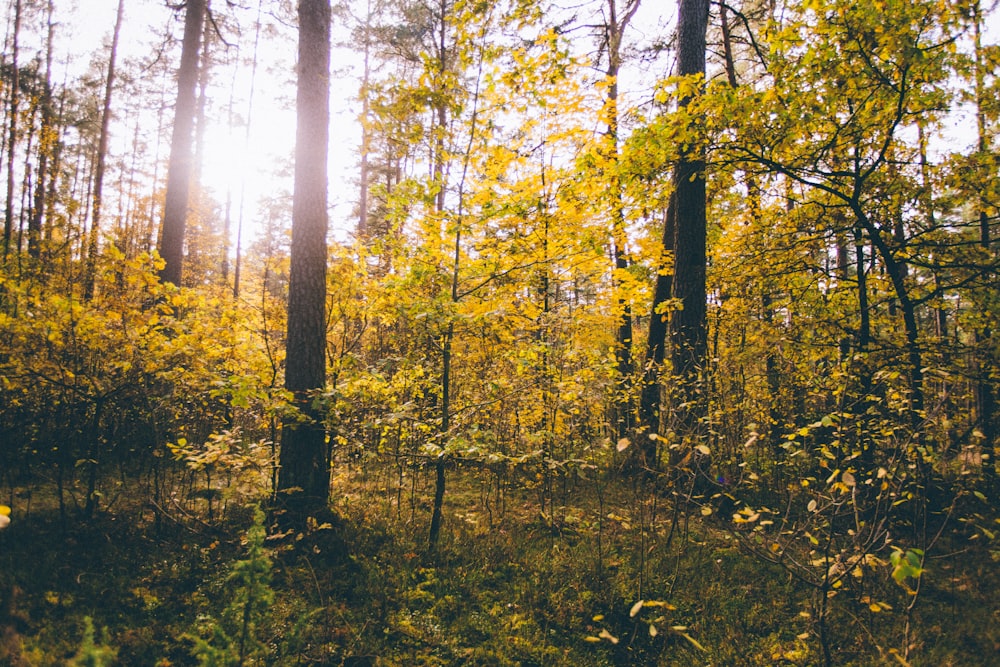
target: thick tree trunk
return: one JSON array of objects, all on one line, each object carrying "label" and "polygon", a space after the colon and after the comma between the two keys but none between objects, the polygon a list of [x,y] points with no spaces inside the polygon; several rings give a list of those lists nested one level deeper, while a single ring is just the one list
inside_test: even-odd
[{"label": "thick tree trunk", "polygon": [[[675,251],[675,269],[673,281],[673,296],[682,306],[671,313],[670,327],[673,370],[678,382],[680,412],[678,423],[687,432],[692,434],[707,411],[707,397],[702,375],[706,370],[707,341],[706,264],[707,222],[704,148],[694,147],[682,151],[674,176],[676,204]],[[678,31],[678,71],[681,76],[705,75],[706,36],[709,0],[680,0]]]},{"label": "thick tree trunk", "polygon": [[329,0],[301,0],[299,6],[299,29],[296,143],[285,387],[293,394],[295,405],[302,413],[304,420],[288,419],[283,423],[278,492],[297,492],[287,500],[302,512],[324,508],[328,500],[330,473],[325,430],[320,412],[313,407],[313,395],[324,388],[326,371],[326,320],[325,315],[327,244],[327,162],[329,138],[330,44],[331,10]]},{"label": "thick tree trunk", "polygon": [[165,264],[159,275],[162,280],[179,286],[181,282],[184,250],[184,241],[193,166],[193,133],[196,110],[200,46],[208,0],[187,0],[187,5],[180,67],[178,71],[178,88],[168,170],[166,196],[161,236],[158,251]]}]

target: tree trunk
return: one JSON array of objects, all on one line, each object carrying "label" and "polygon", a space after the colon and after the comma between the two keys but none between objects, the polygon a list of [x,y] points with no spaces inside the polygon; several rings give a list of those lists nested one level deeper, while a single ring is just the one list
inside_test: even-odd
[{"label": "tree trunk", "polygon": [[[261,17],[263,5],[263,0],[258,0],[257,14],[255,22],[255,34],[251,67],[250,88],[248,98],[245,124],[244,147],[248,152],[250,145],[255,93],[256,89],[256,77],[258,65],[261,28]],[[236,252],[233,281],[233,299],[239,298],[241,285],[242,261],[242,243],[246,194],[246,178],[240,182],[240,190],[239,209],[237,225]]]},{"label": "tree trunk", "polygon": [[365,241],[369,238],[368,220],[370,173],[369,156],[371,140],[370,119],[370,85],[371,67],[370,63],[372,34],[371,23],[372,6],[369,0],[366,7],[363,44],[363,61],[361,91],[362,102],[359,189],[358,219],[356,236],[360,240]]},{"label": "tree trunk", "polygon": [[[622,59],[621,49],[624,32],[639,6],[640,0],[629,0],[625,3],[623,15],[619,18],[617,0],[607,0],[608,19],[605,27],[608,54],[606,114],[607,126],[605,137],[610,179],[609,186],[612,250],[616,286],[629,267],[626,248],[627,244],[622,186],[618,173],[619,151],[619,136],[618,81]],[[617,439],[628,437],[634,426],[632,384],[634,370],[632,309],[627,297],[617,296],[618,320],[616,326],[616,380],[613,419]]]},{"label": "tree trunk", "polygon": [[5,211],[3,256],[5,260],[10,249],[14,226],[14,214],[15,180],[14,163],[16,155],[18,124],[19,96],[19,70],[18,55],[19,47],[18,43],[22,16],[22,7],[21,0],[14,0],[14,22],[12,30],[11,51],[11,81],[9,107],[9,119],[7,155],[7,193]]},{"label": "tree trunk", "polygon": [[[910,401],[909,412],[912,427],[916,433],[923,418],[924,405],[922,352],[919,343],[919,333],[916,315],[916,307],[906,286],[904,265],[896,259],[891,249],[880,235],[878,227],[861,211],[860,206],[854,203],[854,212],[859,223],[867,233],[874,247],[878,252],[893,287],[904,321],[910,390]],[[870,326],[863,320],[863,327]],[[870,330],[866,336],[870,341]],[[867,314],[863,310],[862,317]],[[861,261],[858,269],[861,271]]]},{"label": "tree trunk", "polygon": [[185,23],[180,66],[178,72],[178,89],[171,143],[162,231],[158,251],[165,264],[160,273],[161,280],[177,285],[181,284],[185,231],[188,212],[188,205],[193,166],[193,133],[196,111],[200,45],[207,5],[207,0],[187,0]]},{"label": "tree trunk", "polygon": [[95,281],[96,261],[98,252],[100,221],[103,197],[103,184],[108,147],[113,89],[114,85],[117,51],[123,16],[125,0],[119,0],[108,63],[97,152],[92,198],[92,221],[88,245],[84,289],[84,298],[89,301],[93,297]]},{"label": "tree trunk", "polygon": [[41,256],[42,229],[46,208],[46,197],[49,175],[49,159],[54,151],[58,131],[53,126],[53,105],[51,80],[55,24],[53,20],[54,8],[53,0],[49,0],[47,7],[47,29],[45,71],[45,78],[43,82],[43,93],[40,101],[41,113],[41,122],[37,174],[35,186],[35,196],[28,227],[28,254],[36,259]]},{"label": "tree trunk", "polygon": [[[644,366],[644,374],[639,406],[640,424],[645,427],[646,437],[641,437],[639,450],[642,458],[640,464],[648,468],[655,468],[657,461],[657,440],[651,436],[655,434],[659,435],[661,418],[660,407],[661,402],[660,379],[665,356],[669,314],[664,312],[658,312],[671,297],[672,289],[673,268],[668,274],[663,267],[658,267],[653,301],[651,311]],[[662,240],[662,249],[672,251],[675,233],[675,198],[672,194],[665,212]]]},{"label": "tree trunk", "polygon": [[[441,85],[435,105],[435,112],[433,176],[438,189],[435,201],[435,209],[438,214],[443,214],[446,202],[445,150],[447,126],[447,113],[444,83],[448,65],[447,36],[448,25],[447,21],[448,7],[447,0],[440,0],[439,7],[437,43],[438,54],[438,79]],[[452,342],[454,338],[454,324],[449,322],[441,340],[441,388],[440,427],[441,447],[446,447],[449,439],[451,407]],[[435,490],[428,538],[429,550],[436,549],[443,520],[443,501],[446,489],[445,452],[435,461]],[[460,252],[461,227],[459,226],[455,240],[452,271],[451,290],[452,304],[457,300],[457,286]]]},{"label": "tree trunk", "polygon": [[[680,308],[672,311],[670,323],[673,370],[678,382],[681,428],[690,433],[695,431],[698,423],[707,412],[707,398],[701,376],[706,369],[707,346],[706,265],[706,236],[707,232],[705,166],[704,149],[696,146],[682,150],[674,178],[676,203],[675,252],[675,268],[673,280],[673,297],[680,301]],[[706,34],[709,5],[708,0],[680,0],[678,26],[678,73],[682,76],[705,75]],[[681,105],[687,105],[689,100],[682,100]]]},{"label": "tree trunk", "polygon": [[[983,452],[989,456],[983,457],[983,469],[991,484],[995,484],[997,473],[995,456],[997,447],[996,385],[993,375],[993,358],[984,342],[992,339],[992,332],[989,326],[975,332],[976,348],[982,350],[975,362],[977,373],[975,388],[976,412],[976,423],[983,436]],[[978,1],[973,4],[975,76],[978,143],[977,147],[980,159],[985,156],[990,146],[990,139],[987,133],[985,86],[984,58],[981,35],[982,10]],[[981,194],[978,204],[978,213],[980,245],[989,254],[991,246],[990,220],[987,212],[989,204],[985,194]],[[985,187],[981,187],[980,193],[988,192]]]},{"label": "tree trunk", "polygon": [[314,407],[313,395],[324,388],[326,369],[326,324],[325,315],[327,242],[327,164],[329,137],[330,33],[331,10],[329,0],[301,0],[299,4],[299,23],[296,154],[295,162],[285,388],[293,394],[295,406],[302,412],[303,420],[287,419],[283,422],[278,491],[288,493],[298,489],[299,496],[289,498],[290,504],[303,512],[324,508],[328,500],[330,473],[325,429],[320,411]]}]

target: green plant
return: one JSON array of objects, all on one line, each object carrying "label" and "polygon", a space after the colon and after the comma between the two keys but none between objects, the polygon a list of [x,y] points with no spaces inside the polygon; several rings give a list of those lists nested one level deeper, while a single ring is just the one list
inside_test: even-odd
[{"label": "green plant", "polygon": [[236,562],[227,579],[232,588],[230,601],[218,619],[206,618],[203,629],[208,638],[201,636],[196,637],[193,653],[203,667],[226,667],[234,665],[243,665],[266,656],[268,647],[259,639],[259,628],[267,619],[267,613],[275,595],[270,585],[272,563],[264,548],[266,532],[264,525],[264,513],[257,507],[254,513],[254,520],[246,535],[247,557]]},{"label": "green plant", "polygon": [[[92,618],[87,615],[84,619],[84,628],[83,637],[79,649],[69,664],[73,667],[104,667],[112,664],[117,655],[117,651],[104,643],[98,644],[95,639],[95,632]],[[106,637],[102,637],[102,642],[107,642]]]}]

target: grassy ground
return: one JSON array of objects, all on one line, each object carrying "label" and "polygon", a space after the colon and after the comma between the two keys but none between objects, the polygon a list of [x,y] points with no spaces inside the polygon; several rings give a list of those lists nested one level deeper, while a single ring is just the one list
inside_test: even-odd
[{"label": "grassy ground", "polygon": [[[778,567],[751,557],[728,532],[726,520],[678,517],[668,502],[622,484],[600,484],[593,480],[499,479],[489,471],[451,470],[443,542],[432,552],[426,546],[431,474],[417,470],[382,469],[363,471],[344,468],[335,480],[334,505],[343,522],[266,541],[272,601],[267,609],[253,612],[246,664],[356,665],[822,665],[816,612],[819,594]],[[225,511],[201,501],[152,508],[135,493],[136,500],[122,502],[88,522],[58,520],[58,513],[37,501],[30,517],[16,506],[11,526],[0,533],[0,665],[64,665],[80,658],[86,617],[98,628],[94,643],[115,650],[119,665],[194,665],[198,637],[220,644],[212,634],[244,600],[246,585],[230,576],[236,562],[247,559],[251,499],[231,499]],[[958,534],[931,556],[912,614],[905,611],[912,598],[879,568],[830,599],[826,633],[835,665],[903,664],[924,665],[1000,665],[1000,574],[985,547]],[[868,603],[875,594],[890,607],[874,613]]]}]

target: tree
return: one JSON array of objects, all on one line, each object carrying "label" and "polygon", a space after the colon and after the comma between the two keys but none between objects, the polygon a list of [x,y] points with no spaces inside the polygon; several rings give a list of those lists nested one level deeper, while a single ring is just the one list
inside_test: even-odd
[{"label": "tree", "polygon": [[22,7],[21,0],[15,0],[11,50],[11,78],[9,108],[9,119],[6,174],[7,178],[7,187],[4,226],[4,241],[3,258],[6,259],[10,249],[14,226],[15,175],[14,166],[18,134],[19,91],[20,86],[18,58],[22,13]]},{"label": "tree", "polygon": [[331,43],[330,30],[331,10],[329,0],[301,0],[299,7],[299,28],[296,138],[286,356],[285,386],[300,414],[283,422],[278,491],[287,493],[300,492],[293,504],[305,511],[325,506],[328,497],[330,476],[325,431],[320,412],[314,405],[315,394],[324,388],[326,369],[326,319],[325,315],[327,250],[327,171]]},{"label": "tree", "polygon": [[[672,296],[679,301],[680,307],[671,313],[670,328],[673,370],[685,392],[700,391],[697,386],[699,375],[705,371],[707,339],[705,274],[707,234],[705,166],[705,155],[697,137],[691,137],[687,149],[683,148],[674,175],[675,199],[674,275],[672,285]],[[709,6],[708,0],[681,0],[679,7],[678,32],[678,72],[680,76],[705,77],[706,34]],[[696,420],[703,411],[699,407],[690,414]],[[704,399],[695,401],[700,407],[706,406]],[[695,400],[689,392],[684,401]],[[687,99],[681,99],[682,106],[687,104]]]},{"label": "tree", "polygon": [[99,240],[100,221],[103,199],[103,186],[108,146],[112,97],[114,87],[116,62],[118,45],[124,10],[124,0],[119,0],[109,55],[99,136],[94,174],[93,195],[93,205],[91,217],[91,227],[87,255],[87,266],[85,276],[85,299],[89,300],[93,297],[95,271]]},{"label": "tree", "polygon": [[165,263],[160,275],[163,280],[179,286],[181,282],[184,251],[184,240],[193,167],[193,133],[197,104],[197,92],[200,46],[208,0],[187,0],[181,58],[178,74],[178,84],[168,170],[166,196],[162,229],[158,250]]},{"label": "tree", "polygon": [[[678,52],[678,76],[687,78],[690,82],[680,84],[692,92],[680,95],[681,120],[686,126],[677,134],[681,146],[673,177],[674,190],[664,218],[663,246],[674,250],[674,264],[672,276],[661,270],[656,281],[645,360],[646,366],[640,405],[643,424],[651,435],[659,432],[659,368],[665,357],[666,339],[669,331],[673,373],[677,379],[678,393],[676,404],[680,414],[679,425],[686,431],[692,431],[708,410],[702,374],[706,371],[707,342],[706,295],[707,220],[706,208],[705,150],[695,130],[695,123],[684,112],[691,102],[695,91],[703,85],[706,65],[706,39],[709,5],[708,0],[680,0],[677,34]],[[656,465],[656,438],[642,438],[646,465]],[[679,306],[670,311],[667,328],[665,306],[669,298],[675,299]]]},{"label": "tree", "polygon": [[[623,57],[622,49],[624,33],[640,5],[640,0],[627,0],[620,9],[617,0],[606,0],[607,14],[604,29],[604,43],[608,53],[608,63],[606,74],[607,93],[605,103],[606,124],[605,141],[607,168],[610,172],[609,187],[612,246],[615,281],[622,281],[626,276],[629,266],[623,194],[623,189],[619,172],[619,153],[621,113],[619,107],[619,79]],[[632,429],[634,406],[632,396],[632,377],[634,369],[633,352],[633,325],[632,308],[628,298],[623,294],[618,297],[616,306],[621,312],[617,314],[616,341],[617,382],[614,419],[617,439],[625,438]]]},{"label": "tree", "polygon": [[[988,94],[985,82],[989,65],[982,42],[983,12],[979,0],[971,2],[971,18],[974,38],[973,55],[974,98],[976,110],[977,140],[976,148],[977,176],[978,195],[976,204],[979,227],[979,242],[987,258],[995,254],[991,252],[990,203],[988,194],[992,191],[989,181],[997,176],[997,156],[990,151],[991,138],[988,129]],[[993,338],[991,328],[988,324],[975,334],[980,352],[976,361],[978,371],[975,390],[977,425],[981,432],[985,450],[989,455],[983,459],[985,472],[991,477],[996,477],[995,453],[998,440],[996,410],[997,391],[994,366],[995,362],[985,343]]]},{"label": "tree", "polygon": [[52,69],[55,26],[54,17],[54,1],[49,0],[47,4],[47,16],[46,25],[47,29],[44,79],[41,83],[42,89],[38,103],[41,109],[40,137],[34,201],[28,225],[28,251],[30,256],[37,258],[41,256],[42,229],[46,207],[46,195],[50,174],[50,159],[53,155],[57,142],[58,133],[53,116]]}]

